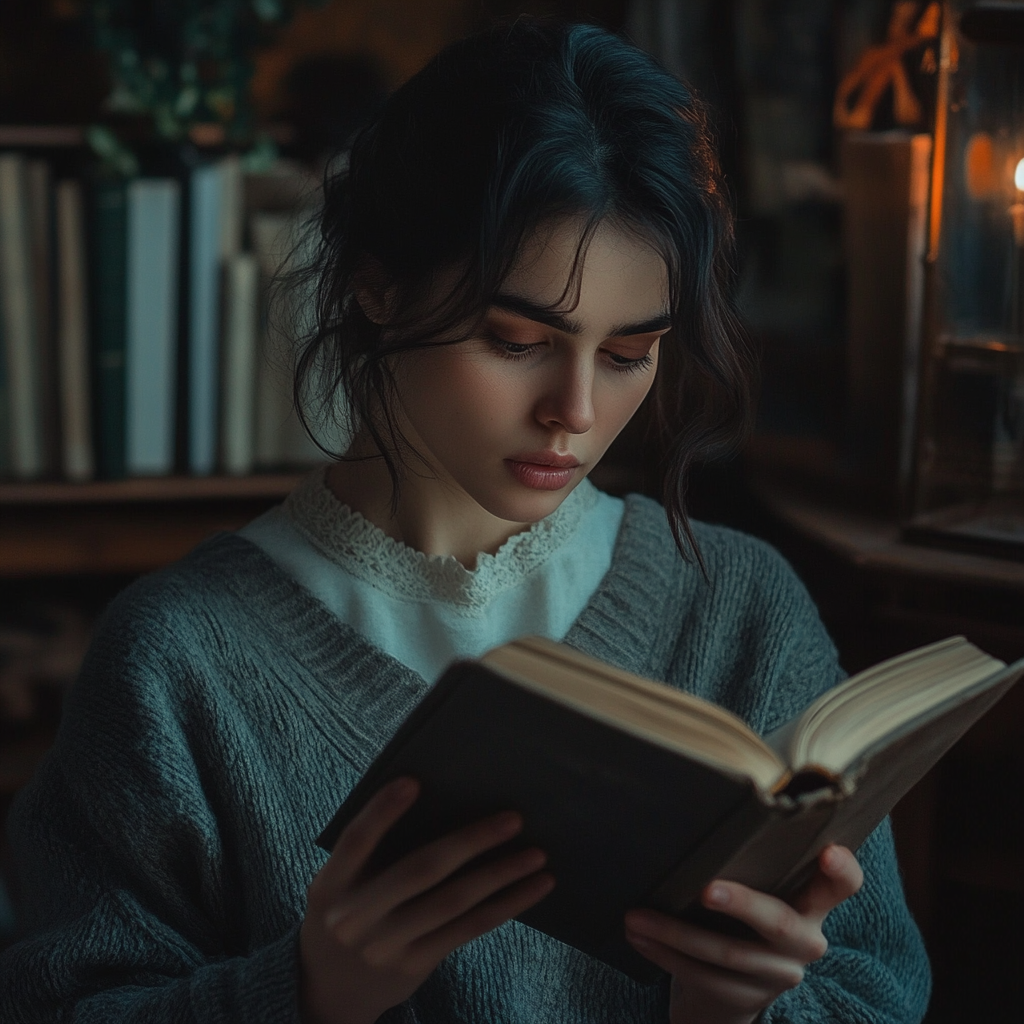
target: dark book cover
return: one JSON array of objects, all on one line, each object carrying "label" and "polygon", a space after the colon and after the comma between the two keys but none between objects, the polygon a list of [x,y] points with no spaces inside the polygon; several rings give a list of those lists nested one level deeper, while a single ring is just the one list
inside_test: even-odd
[{"label": "dark book cover", "polygon": [[117,479],[125,474],[125,385],[127,205],[125,179],[96,174],[90,183],[89,232],[91,326],[94,397],[94,438],[98,476]]},{"label": "dark book cover", "polygon": [[[456,664],[406,720],[317,841],[329,850],[346,824],[384,783],[404,774],[419,779],[421,797],[383,840],[375,860],[380,867],[462,825],[502,810],[515,809],[524,815],[524,830],[507,848],[537,846],[546,851],[557,886],[519,919],[641,980],[656,980],[662,973],[625,943],[623,914],[632,907],[651,904],[651,897],[691,851],[701,848],[707,858],[708,837],[720,830],[725,844],[711,859],[723,863],[769,810],[760,804],[752,785],[515,684],[476,662]],[[739,819],[744,828],[730,827]]]}]

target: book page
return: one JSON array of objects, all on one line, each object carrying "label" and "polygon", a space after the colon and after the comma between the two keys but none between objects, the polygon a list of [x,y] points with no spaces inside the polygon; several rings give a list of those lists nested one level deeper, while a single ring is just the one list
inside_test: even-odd
[{"label": "book page", "polygon": [[618,669],[561,644],[529,636],[486,653],[480,660],[518,683],[643,738],[732,774],[749,778],[765,796],[783,785],[788,774],[785,762],[739,718],[720,707],[692,695]]},{"label": "book page", "polygon": [[1006,666],[1003,662],[986,654],[961,637],[954,637],[893,658],[848,679],[814,701],[800,717],[789,737],[788,760],[792,766],[815,766],[830,775],[840,775],[869,748],[879,745],[886,737],[900,735],[917,721],[925,722],[947,704],[992,679]]}]

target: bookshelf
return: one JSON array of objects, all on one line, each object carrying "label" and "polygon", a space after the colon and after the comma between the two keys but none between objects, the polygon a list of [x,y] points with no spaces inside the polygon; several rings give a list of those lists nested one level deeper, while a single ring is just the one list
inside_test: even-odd
[{"label": "bookshelf", "polygon": [[299,479],[295,472],[234,477],[158,477],[74,484],[61,482],[1,483],[0,488],[0,579],[12,580],[75,575],[133,575],[150,571],[177,559],[215,531],[235,529],[283,498]]}]

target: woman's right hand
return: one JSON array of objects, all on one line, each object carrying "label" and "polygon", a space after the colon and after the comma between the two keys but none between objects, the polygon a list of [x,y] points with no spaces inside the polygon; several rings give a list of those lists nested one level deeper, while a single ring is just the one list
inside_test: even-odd
[{"label": "woman's right hand", "polygon": [[382,1013],[408,999],[449,952],[518,915],[546,895],[555,883],[551,875],[541,872],[546,856],[536,848],[510,854],[452,879],[453,873],[482,853],[511,839],[523,827],[520,815],[510,812],[483,819],[420,848],[379,873],[370,874],[366,867],[380,840],[417,799],[420,785],[413,779],[402,777],[384,786],[342,832],[329,859],[308,888],[307,912],[300,931],[302,1013],[305,1024],[373,1024]]}]

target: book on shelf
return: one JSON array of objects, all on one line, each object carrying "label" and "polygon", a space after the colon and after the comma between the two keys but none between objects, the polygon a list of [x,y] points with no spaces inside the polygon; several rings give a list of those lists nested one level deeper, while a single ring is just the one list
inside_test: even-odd
[{"label": "book on shelf", "polygon": [[68,480],[80,482],[91,479],[95,473],[91,421],[88,316],[88,296],[86,280],[86,249],[83,193],[80,181],[70,179],[59,182],[56,187],[57,261],[57,360],[59,373],[62,470]]},{"label": "book on shelf", "polygon": [[243,213],[240,207],[244,198],[240,181],[241,169],[237,156],[198,166],[190,173],[189,182],[188,330],[187,335],[188,397],[188,469],[194,475],[208,475],[217,468],[218,446],[218,419],[221,389],[220,384],[222,325],[227,326],[222,316],[223,280],[228,262],[241,250]]},{"label": "book on shelf", "polygon": [[3,318],[0,314],[0,477],[5,477],[11,475],[11,454],[9,392],[3,323]]},{"label": "book on shelf", "polygon": [[223,469],[230,475],[245,475],[253,471],[255,464],[254,442],[256,426],[255,410],[257,379],[259,324],[259,266],[255,256],[247,252],[238,252],[227,260],[225,268],[225,319],[221,402],[222,408],[221,431],[221,448]]},{"label": "book on shelf", "polygon": [[836,842],[856,850],[903,794],[1024,674],[1024,660],[1008,667],[957,636],[891,659],[840,683],[813,701],[798,717],[764,738],[726,710],[686,693],[602,663],[562,644],[531,637],[498,647],[478,660],[455,663],[401,725],[316,841],[329,851],[344,828],[382,785],[402,775],[420,779],[420,797],[383,839],[374,856],[378,869],[439,836],[492,812],[513,809],[523,814],[524,830],[507,848],[538,846],[546,852],[556,888],[519,919],[643,981],[660,973],[624,941],[623,914],[632,907],[647,906],[728,931],[737,922],[702,908],[699,893],[712,878],[731,879],[791,901],[808,880],[822,848]]},{"label": "book on shelf", "polygon": [[173,178],[137,178],[127,186],[127,244],[125,378],[125,469],[129,475],[167,475],[174,469],[178,291],[181,189],[179,181]]},{"label": "book on shelf", "polygon": [[121,177],[97,175],[89,182],[88,254],[89,290],[92,302],[90,316],[90,344],[93,365],[92,380],[93,435],[97,472],[103,478],[119,478],[125,474],[125,376],[127,245],[127,184]]},{"label": "book on shelf", "polygon": [[29,174],[26,158],[19,153],[5,153],[0,156],[0,308],[6,362],[8,422],[11,467],[15,476],[27,479],[41,476],[47,467],[44,434],[43,382],[41,378],[39,322],[33,277]]},{"label": "book on shelf", "polygon": [[250,235],[253,251],[260,268],[259,301],[259,340],[256,394],[255,466],[259,469],[268,469],[284,464],[302,464],[318,461],[322,456],[303,428],[294,407],[292,380],[292,340],[288,332],[298,324],[297,293],[290,287],[276,288],[278,277],[291,271],[298,253],[300,222],[297,213],[257,211],[250,218]]},{"label": "book on shelf", "polygon": [[53,475],[59,471],[61,459],[60,452],[58,374],[54,314],[55,289],[53,184],[49,162],[41,159],[30,159],[26,163],[28,237],[32,284],[32,298],[36,328],[40,414],[39,419],[43,475]]},{"label": "book on shelf", "polygon": [[166,177],[125,178],[106,172],[88,160],[81,133],[6,130],[0,125],[0,146],[25,146],[30,152],[0,152],[0,476],[27,479],[61,476],[72,481],[185,471],[198,476],[220,471],[234,475],[308,464],[320,456],[303,434],[291,406],[290,353],[270,342],[266,330],[270,283],[286,256],[278,247],[260,251],[267,232],[251,225],[269,217],[291,238],[297,206],[312,196],[310,174],[288,160],[261,174],[245,174],[237,154],[170,170]]}]

